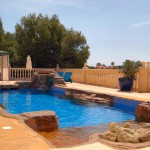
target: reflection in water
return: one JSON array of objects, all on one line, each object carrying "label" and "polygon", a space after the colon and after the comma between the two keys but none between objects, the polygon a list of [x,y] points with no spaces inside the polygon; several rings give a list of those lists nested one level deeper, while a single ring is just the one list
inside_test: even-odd
[{"label": "reflection in water", "polygon": [[4,107],[8,107],[9,103],[8,105],[9,100],[8,102],[9,98],[9,94],[10,93],[6,92],[4,94],[3,92],[2,99],[2,104]]},{"label": "reflection in water", "polygon": [[31,97],[31,92],[28,92],[26,98],[26,102],[25,100],[26,104],[26,110],[29,111],[30,111],[31,104],[31,100],[32,96]]}]

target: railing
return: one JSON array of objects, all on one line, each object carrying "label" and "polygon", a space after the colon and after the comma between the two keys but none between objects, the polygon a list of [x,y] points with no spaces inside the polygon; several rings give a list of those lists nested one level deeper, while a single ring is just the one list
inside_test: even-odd
[{"label": "railing", "polygon": [[50,70],[50,68],[34,68],[30,69],[22,68],[10,68],[9,76],[10,80],[21,80],[30,81],[32,77],[33,73],[38,71],[41,70],[41,69],[47,71],[45,70]]},{"label": "railing", "polygon": [[96,85],[105,87],[118,88],[119,88],[119,85],[118,78],[123,77],[123,74],[117,70],[115,69],[86,69],[86,80],[85,80],[86,82],[84,83],[89,84]]}]

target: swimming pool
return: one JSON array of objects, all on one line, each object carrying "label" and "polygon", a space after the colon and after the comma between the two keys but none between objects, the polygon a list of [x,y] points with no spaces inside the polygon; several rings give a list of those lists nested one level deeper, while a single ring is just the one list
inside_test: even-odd
[{"label": "swimming pool", "polygon": [[59,128],[78,127],[89,126],[107,123],[114,122],[120,122],[134,119],[134,111],[130,109],[129,110],[116,106],[118,107],[112,107],[104,105],[100,105],[95,103],[83,101],[78,99],[66,99],[61,95],[65,95],[63,91],[57,91],[53,90],[46,92],[42,92],[31,89],[24,89],[20,90],[1,90],[0,93],[0,104],[2,104],[9,113],[15,114],[19,114],[25,112],[37,111],[44,110],[50,110],[55,111],[59,119]]}]

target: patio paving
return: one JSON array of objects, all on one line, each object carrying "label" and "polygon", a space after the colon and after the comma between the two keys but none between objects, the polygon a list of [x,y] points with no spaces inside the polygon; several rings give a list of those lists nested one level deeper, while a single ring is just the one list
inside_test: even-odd
[{"label": "patio paving", "polygon": [[27,127],[27,126],[15,119],[3,117],[4,116],[0,116],[0,150],[50,150],[50,149],[49,145],[45,142],[43,138],[38,135],[38,134]]}]

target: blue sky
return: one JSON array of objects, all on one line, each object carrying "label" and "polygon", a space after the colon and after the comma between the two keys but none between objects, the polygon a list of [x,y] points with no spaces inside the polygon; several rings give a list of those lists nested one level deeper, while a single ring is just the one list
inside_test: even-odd
[{"label": "blue sky", "polygon": [[126,59],[145,61],[150,61],[150,0],[73,0],[10,0],[0,0],[0,14],[3,24],[4,31],[15,32],[15,24],[20,22],[20,18],[23,16],[26,16],[30,13],[40,13],[51,16],[54,14],[58,15],[61,22],[65,27],[70,28],[72,27],[74,30],[81,31],[84,36],[86,37],[88,45],[90,46],[90,51],[91,55],[87,63],[94,66],[99,62],[103,64],[110,65],[112,61],[117,65],[120,65]]}]

